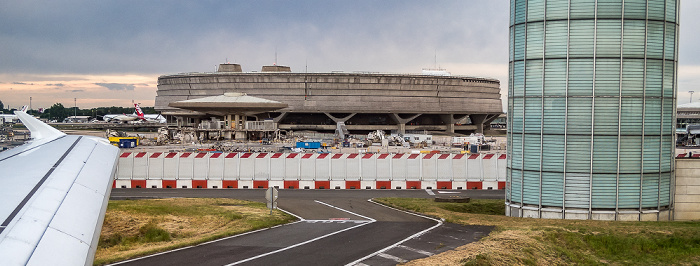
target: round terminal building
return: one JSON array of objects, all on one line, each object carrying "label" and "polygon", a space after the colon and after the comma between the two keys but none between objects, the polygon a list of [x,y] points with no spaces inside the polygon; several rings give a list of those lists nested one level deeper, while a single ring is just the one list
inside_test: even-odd
[{"label": "round terminal building", "polygon": [[502,113],[500,82],[495,79],[453,76],[443,71],[431,71],[420,74],[388,74],[357,72],[353,73],[296,73],[286,66],[264,66],[260,72],[242,72],[239,64],[222,64],[216,73],[188,73],[159,76],[155,108],[163,114],[176,117],[182,125],[195,125],[206,119],[223,119],[226,129],[244,129],[245,121],[273,121],[277,128],[284,130],[312,130],[332,133],[341,123],[351,132],[364,132],[376,130],[395,131],[399,133],[421,130],[463,133],[480,132]]}]

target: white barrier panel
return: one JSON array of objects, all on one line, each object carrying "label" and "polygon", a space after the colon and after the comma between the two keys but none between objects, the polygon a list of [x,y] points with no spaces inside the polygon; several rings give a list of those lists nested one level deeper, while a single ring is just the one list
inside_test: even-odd
[{"label": "white barrier panel", "polygon": [[[155,152],[148,157],[148,179],[152,179],[159,180],[163,179],[163,153],[159,152]],[[160,185],[157,187],[161,187]]]},{"label": "white barrier panel", "polygon": [[[356,153],[352,153],[347,156],[346,161],[346,180],[356,181],[361,179],[361,170],[360,163],[361,157]],[[363,189],[366,186],[362,185]]]},{"label": "white barrier panel", "polygon": [[363,154],[361,158],[360,164],[361,170],[361,179],[364,180],[376,180],[377,176],[377,171],[376,158],[377,157],[373,158],[373,154]]},{"label": "white barrier panel", "polygon": [[208,153],[197,153],[194,157],[193,162],[194,160],[193,169],[193,179],[196,180],[206,180],[208,175],[210,166],[209,165],[209,158]]},{"label": "white barrier panel", "polygon": [[[452,159],[452,180],[457,181],[466,181],[467,177],[467,162],[465,154],[456,154]],[[445,181],[447,180],[438,179],[441,181]]]},{"label": "white barrier panel", "polygon": [[144,180],[146,179],[148,175],[147,170],[148,172],[148,157],[146,156],[147,152],[137,152],[133,157],[133,166],[132,179]]},{"label": "white barrier panel", "polygon": [[377,180],[391,180],[392,178],[392,169],[391,160],[389,157],[390,154],[379,154],[376,158],[375,162],[376,164],[376,176]]},{"label": "white barrier panel", "polygon": [[[224,180],[237,180],[238,178],[238,172],[239,168],[238,166],[239,162],[238,153],[229,153],[224,156],[224,167],[223,171],[224,175]],[[239,187],[241,187],[242,188],[243,187],[239,185]]]},{"label": "white barrier panel", "polygon": [[254,180],[270,180],[270,163],[268,153],[258,153],[253,155],[250,157],[254,158]]},{"label": "white barrier panel", "polygon": [[192,180],[190,179],[180,179],[176,181],[176,187],[179,188],[192,188]]},{"label": "white barrier panel", "polygon": [[163,180],[176,180],[178,175],[178,170],[179,164],[177,155],[179,154],[177,153],[169,153],[164,157],[163,162]]},{"label": "white barrier panel", "polygon": [[406,162],[406,168],[405,179],[408,180],[420,180],[421,178],[421,159],[420,154],[411,154],[407,157]]},{"label": "white barrier panel", "polygon": [[471,154],[467,159],[467,178],[468,180],[472,180],[481,181],[482,179],[482,175],[481,160],[479,154]]},{"label": "white barrier panel", "polygon": [[494,156],[494,154],[486,154],[482,156],[482,160],[483,178],[482,180],[487,181],[497,181],[498,176],[497,163],[497,156]]},{"label": "white barrier panel", "polygon": [[[452,154],[438,154],[436,163],[437,167],[437,178],[435,179],[442,181],[451,181],[453,177],[452,176],[452,166],[453,162],[452,158],[451,160]],[[435,186],[432,187],[435,188]]]},{"label": "white barrier panel", "polygon": [[[346,165],[347,159],[342,158],[344,154],[333,154],[333,155],[330,160],[331,175],[330,179],[333,180],[345,180],[346,176]],[[331,186],[334,188],[339,185],[333,185],[337,183],[335,183],[331,182]],[[343,183],[341,187],[343,188],[345,187],[344,182],[341,183]]]},{"label": "white barrier panel", "polygon": [[[182,179],[185,180],[190,180],[193,178],[194,168],[194,155],[193,157],[191,152],[184,152],[186,153],[182,153],[179,157],[179,166],[177,178],[178,180]],[[188,187],[189,188],[191,187],[191,183]],[[177,187],[181,187],[183,186],[179,186]]]},{"label": "white barrier panel", "polygon": [[506,181],[506,174],[507,158],[506,154],[500,154],[497,160],[498,177],[498,181]]},{"label": "white barrier panel", "polygon": [[149,188],[162,188],[162,182],[161,180],[157,180],[149,179],[150,180],[146,180],[146,187]]},{"label": "white barrier panel", "polygon": [[330,183],[331,189],[346,189],[346,182],[344,181],[335,181],[331,180]]},{"label": "white barrier panel", "polygon": [[118,163],[119,165],[116,177],[117,180],[130,180],[132,176],[133,166],[133,157],[131,152],[124,152],[119,156]]},{"label": "white barrier panel", "polygon": [[405,180],[406,176],[406,159],[408,156],[404,154],[398,153],[400,154],[396,154],[391,157],[392,175],[392,179],[395,180]]},{"label": "white barrier panel", "polygon": [[[285,158],[284,154],[280,153],[275,153],[273,154],[272,154],[269,160],[270,166],[270,180],[285,180]],[[280,188],[284,188],[284,184],[281,185]]]},{"label": "white barrier panel", "polygon": [[307,180],[303,181],[299,181],[299,185],[301,189],[314,189],[315,187],[315,181],[310,180]]},{"label": "white barrier panel", "polygon": [[422,180],[436,180],[437,176],[437,166],[436,162],[437,156],[436,157],[434,153],[430,153],[424,155],[421,162],[422,162]]},{"label": "white barrier panel", "polygon": [[409,188],[406,183],[407,183],[406,181],[402,180],[395,180],[391,181],[391,187],[387,189],[405,189]]},{"label": "white barrier panel", "polygon": [[315,159],[315,180],[319,180],[323,181],[330,180],[330,158],[331,158],[329,153],[322,153],[324,154],[319,154]]},{"label": "white barrier panel", "polygon": [[238,188],[254,188],[253,184],[253,180],[239,180],[238,183]]},{"label": "white barrier panel", "polygon": [[[207,172],[207,179],[213,182],[217,180],[222,180],[224,175],[224,163],[225,159],[224,158],[223,153],[212,153],[210,157],[208,158],[208,162],[209,168]],[[220,188],[222,187],[222,183],[220,182],[213,186]]]},{"label": "white barrier panel", "polygon": [[241,180],[253,180],[255,173],[255,164],[254,162],[255,158],[251,158],[253,154],[251,153],[243,153],[239,155],[239,162],[238,166],[239,172],[238,179]]},{"label": "white barrier panel", "polygon": [[483,181],[482,185],[482,189],[487,190],[497,190],[498,188],[498,182],[496,181]]},{"label": "white barrier panel", "polygon": [[223,181],[221,180],[209,180],[207,183],[207,188],[223,188]]},{"label": "white barrier panel", "polygon": [[299,161],[301,156],[297,153],[291,153],[285,157],[285,180],[299,180],[300,170],[300,165]]},{"label": "white barrier panel", "polygon": [[272,180],[268,182],[268,187],[274,187],[280,189],[284,189],[284,181],[282,180]]},{"label": "white barrier panel", "polygon": [[[314,154],[306,153],[308,154],[302,154],[300,160],[300,175],[299,179],[302,180],[314,180],[315,178],[316,171],[315,170],[315,163]],[[311,185],[312,189],[315,186]]]}]

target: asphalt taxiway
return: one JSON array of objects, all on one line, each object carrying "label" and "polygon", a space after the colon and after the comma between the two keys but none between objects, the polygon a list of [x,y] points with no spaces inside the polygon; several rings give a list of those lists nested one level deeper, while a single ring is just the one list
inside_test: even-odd
[{"label": "asphalt taxiway", "polygon": [[[279,190],[278,207],[298,217],[300,221],[241,235],[226,238],[195,246],[118,263],[124,265],[391,265],[443,252],[479,239],[489,233],[493,228],[484,226],[464,226],[452,224],[444,224],[438,220],[389,208],[370,201],[371,198],[386,197],[432,198],[443,193],[464,195],[473,198],[489,198],[500,199],[504,197],[503,190],[455,190],[451,191],[435,190]],[[235,198],[265,202],[264,189],[237,190],[213,189],[113,189],[110,199],[129,199],[191,197]]]}]

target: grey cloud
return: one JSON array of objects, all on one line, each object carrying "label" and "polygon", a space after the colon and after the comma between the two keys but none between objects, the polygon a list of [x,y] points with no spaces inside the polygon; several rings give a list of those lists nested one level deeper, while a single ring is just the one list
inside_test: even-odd
[{"label": "grey cloud", "polygon": [[83,92],[85,91],[81,89],[76,89],[74,90],[69,90],[68,92],[76,93]]},{"label": "grey cloud", "polygon": [[59,83],[55,84],[45,84],[48,86],[52,86],[61,87],[65,86],[65,84]]},{"label": "grey cloud", "polygon": [[35,85],[32,83],[16,82],[12,82],[12,84],[19,85]]},{"label": "grey cloud", "polygon": [[129,90],[131,91],[135,89],[135,85],[133,84],[110,83],[109,83],[95,83],[95,85],[101,86],[106,88],[110,90]]}]

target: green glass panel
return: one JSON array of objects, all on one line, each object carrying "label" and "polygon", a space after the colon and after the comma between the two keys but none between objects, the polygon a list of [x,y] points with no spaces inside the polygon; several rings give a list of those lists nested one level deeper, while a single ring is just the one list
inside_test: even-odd
[{"label": "green glass panel", "polygon": [[511,188],[511,200],[515,202],[521,202],[522,176],[522,171],[514,169],[513,169],[511,173],[512,177]]},{"label": "green glass panel", "polygon": [[544,94],[547,96],[566,96],[566,59],[550,59],[545,61],[545,67]]},{"label": "green glass panel", "polygon": [[597,26],[596,47],[596,57],[620,57],[620,50],[622,30],[622,25],[620,20],[598,20]]},{"label": "green glass panel", "polygon": [[574,1],[570,1],[571,6],[570,15],[572,19],[590,18],[591,19],[595,17],[595,0],[576,0]]},{"label": "green glass panel", "polygon": [[674,84],[675,80],[675,62],[671,61],[665,61],[664,63],[663,80],[663,96],[666,97],[674,97],[675,88]]},{"label": "green glass panel", "polygon": [[516,24],[522,23],[525,22],[526,16],[527,0],[514,0],[515,2],[515,14],[514,19]]},{"label": "green glass panel", "polygon": [[658,202],[660,185],[659,180],[660,182],[660,177],[658,173],[654,174],[644,174],[642,182],[642,208],[653,208],[657,207]]},{"label": "green glass panel", "polygon": [[597,0],[597,14],[598,18],[622,18],[622,0]]},{"label": "green glass panel", "polygon": [[574,20],[570,22],[570,47],[569,49],[570,57],[593,57],[595,25],[593,20]]},{"label": "green glass panel", "polygon": [[619,168],[620,173],[639,173],[641,170],[640,166],[641,158],[641,146],[642,148],[641,136],[625,136],[620,138]]},{"label": "green glass panel", "polygon": [[[661,132],[661,111],[662,113],[661,104],[661,99],[657,98],[648,98],[645,100],[644,129],[644,133],[647,135],[659,135]],[[655,148],[658,152],[659,147],[658,142]]]},{"label": "green glass panel", "polygon": [[526,60],[525,91],[525,96],[541,96],[543,88],[542,86],[543,72],[543,60]]},{"label": "green glass panel", "polygon": [[514,26],[514,37],[515,39],[513,44],[514,48],[514,60],[523,60],[525,57],[525,29],[526,29],[524,24],[522,24]]},{"label": "green glass panel", "polygon": [[530,0],[528,1],[527,10],[528,15],[527,21],[539,21],[544,20],[544,0]]},{"label": "green glass panel", "polygon": [[643,172],[646,173],[655,172],[659,172],[660,168],[660,154],[661,154],[659,150],[661,138],[660,136],[644,136],[643,152],[644,150],[643,159]]},{"label": "green glass panel", "polygon": [[548,0],[546,3],[546,15],[548,20],[557,19],[567,19],[568,17],[568,1],[558,1]]},{"label": "green glass panel", "polygon": [[[615,97],[616,98],[595,98],[595,112],[594,131],[596,135],[600,134],[605,135],[614,135],[616,138],[618,134],[619,120],[618,122],[619,112],[619,98]],[[615,144],[615,149],[617,146]]]},{"label": "green glass panel", "polygon": [[568,102],[567,123],[567,129],[569,134],[591,134],[591,114],[592,98],[587,97],[585,98],[569,98]]},{"label": "green glass panel", "polygon": [[514,133],[521,133],[523,130],[523,122],[524,98],[514,98],[513,101],[514,110],[512,113],[513,118],[512,119],[512,130],[510,130]]},{"label": "green glass panel", "polygon": [[644,42],[646,28],[645,21],[639,20],[628,20],[624,22],[623,54],[623,56],[627,58],[631,57],[644,58],[644,48],[645,40]]},{"label": "green glass panel", "polygon": [[648,21],[647,28],[647,39],[646,43],[647,47],[647,58],[654,59],[663,59],[664,41],[664,23],[656,21]]},{"label": "green glass panel", "polygon": [[561,207],[563,202],[563,187],[564,174],[562,173],[542,172],[542,206],[552,206]]},{"label": "green glass panel", "polygon": [[646,86],[645,91],[647,97],[659,97],[662,95],[663,81],[663,61],[659,60],[646,60],[646,77],[645,84]]},{"label": "green glass panel", "polygon": [[545,114],[543,124],[544,122],[543,133],[546,134],[565,134],[565,105],[566,103],[565,98],[560,98],[544,98],[544,112]]},{"label": "green glass panel", "polygon": [[649,19],[660,20],[664,20],[665,16],[665,0],[648,0],[648,17]]},{"label": "green glass panel", "polygon": [[614,208],[616,203],[616,198],[617,192],[616,188],[617,180],[617,174],[605,174],[597,173],[593,174],[592,197],[592,208]]},{"label": "green glass panel", "polygon": [[641,97],[644,96],[644,59],[626,59],[623,61],[622,78],[622,96],[637,96]]},{"label": "green glass panel", "polygon": [[513,92],[512,96],[515,97],[520,97],[524,96],[525,76],[525,71],[524,67],[525,63],[522,61],[516,61],[513,65],[513,81],[512,79],[513,87]]},{"label": "green glass panel", "polygon": [[540,136],[538,135],[526,134],[528,135],[524,135],[523,166],[524,170],[536,171],[540,171],[540,163],[541,157],[540,148],[541,150]]},{"label": "green glass panel", "polygon": [[544,22],[536,22],[534,23],[527,23],[527,52],[526,59],[539,59],[543,58],[544,33]]},{"label": "green glass panel", "polygon": [[641,174],[619,174],[618,191],[618,208],[639,208],[640,193],[641,181]]},{"label": "green glass panel", "polygon": [[586,173],[590,172],[591,154],[591,146],[592,142],[590,136],[569,135],[567,136],[566,159],[567,157],[566,166],[566,171],[569,172]]},{"label": "green glass panel", "polygon": [[523,135],[521,134],[513,134],[512,145],[513,158],[512,163],[512,169],[522,169],[522,160],[523,156],[522,151],[522,139]]},{"label": "green glass panel", "polygon": [[620,126],[621,134],[626,135],[641,135],[642,131],[642,125],[643,103],[641,98],[622,98],[622,105],[620,122]]},{"label": "green glass panel", "polygon": [[540,193],[539,182],[540,184],[540,172],[532,171],[523,171],[523,182],[525,185],[523,188],[523,203],[528,204],[535,205],[539,205]]},{"label": "green glass panel", "polygon": [[595,96],[620,96],[620,59],[597,59],[596,62],[595,85]]},{"label": "green glass panel", "polygon": [[618,136],[607,136],[595,135],[593,145],[594,145],[593,150],[594,151],[593,158],[593,172],[596,173],[613,173],[613,174],[617,172],[617,158],[618,154],[617,150],[618,146]]},{"label": "green glass panel", "polygon": [[568,28],[567,21],[549,21],[546,25],[546,41],[545,48],[546,46],[545,55],[548,58],[564,58],[566,57],[568,42]]},{"label": "green glass panel", "polygon": [[592,59],[571,59],[569,62],[568,77],[569,75],[568,94],[570,96],[591,96],[593,87],[593,76],[594,68]]},{"label": "green glass panel", "polygon": [[676,10],[677,4],[677,0],[666,0],[666,21],[675,22],[676,22],[676,16],[677,8]]},{"label": "green glass panel", "polygon": [[668,60],[674,60],[675,58],[675,51],[676,29],[676,25],[672,23],[666,23],[664,47],[664,58]]},{"label": "green glass panel", "polygon": [[543,171],[552,172],[564,172],[564,143],[565,135],[543,135],[543,156],[542,154],[543,162]]},{"label": "green glass panel", "polygon": [[542,98],[525,98],[525,115],[524,119],[525,129],[525,133],[535,133],[539,134],[541,132],[542,112]]},{"label": "green glass panel", "polygon": [[646,17],[646,0],[625,0],[624,3],[624,18],[627,19],[645,19]]}]

